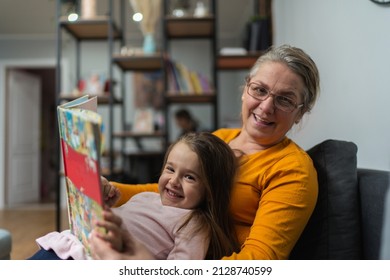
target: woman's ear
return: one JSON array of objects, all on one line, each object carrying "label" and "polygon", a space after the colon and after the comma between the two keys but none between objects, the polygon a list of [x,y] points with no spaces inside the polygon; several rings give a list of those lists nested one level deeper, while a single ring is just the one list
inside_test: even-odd
[{"label": "woman's ear", "polygon": [[300,110],[297,114],[295,118],[295,124],[298,124],[301,120],[306,111]]}]

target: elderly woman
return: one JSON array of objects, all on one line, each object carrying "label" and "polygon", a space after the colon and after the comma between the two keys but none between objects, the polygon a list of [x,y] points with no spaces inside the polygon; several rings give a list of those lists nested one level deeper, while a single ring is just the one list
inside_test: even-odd
[{"label": "elderly woman", "polygon": [[[256,61],[245,81],[241,95],[242,105],[242,127],[238,129],[219,129],[214,133],[240,154],[240,168],[232,194],[230,207],[235,223],[236,233],[242,249],[222,259],[287,259],[290,253],[301,234],[311,215],[316,203],[318,191],[317,173],[310,158],[304,150],[286,136],[289,130],[302,119],[303,115],[311,110],[319,93],[319,72],[313,60],[301,49],[287,45],[272,47]],[[90,237],[94,257],[100,259],[142,259],[151,257],[143,245],[123,231],[124,238],[128,241],[128,248],[123,252],[117,252],[111,249],[108,242],[95,234]],[[111,182],[110,191],[115,194],[110,199],[119,205],[128,200],[133,194],[143,191],[157,191],[157,184],[135,185],[128,185]],[[121,224],[121,218],[109,215],[107,222],[113,230]],[[120,191],[119,201],[117,193],[112,190]]]}]

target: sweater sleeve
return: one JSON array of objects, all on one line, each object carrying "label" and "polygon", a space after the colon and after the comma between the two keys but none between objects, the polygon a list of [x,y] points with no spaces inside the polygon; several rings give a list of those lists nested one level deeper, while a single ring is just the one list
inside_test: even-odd
[{"label": "sweater sleeve", "polygon": [[118,188],[121,194],[121,195],[118,201],[114,206],[114,207],[118,207],[127,202],[130,198],[136,194],[147,191],[150,192],[158,192],[158,184],[156,183],[144,184],[126,184],[115,182],[109,182],[112,184],[117,188]]}]

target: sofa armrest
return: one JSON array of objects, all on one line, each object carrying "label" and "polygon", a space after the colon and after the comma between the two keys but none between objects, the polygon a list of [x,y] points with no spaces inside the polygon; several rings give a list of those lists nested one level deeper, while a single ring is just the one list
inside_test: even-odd
[{"label": "sofa armrest", "polygon": [[384,206],[386,194],[389,187],[390,172],[386,171],[358,168],[358,180],[360,203],[361,229],[363,256],[364,259],[379,259],[380,255],[380,248],[382,236],[383,220]]},{"label": "sofa armrest", "polygon": [[10,232],[8,230],[2,229],[0,227],[0,260],[9,260],[10,258],[11,249],[12,245],[12,241]]}]

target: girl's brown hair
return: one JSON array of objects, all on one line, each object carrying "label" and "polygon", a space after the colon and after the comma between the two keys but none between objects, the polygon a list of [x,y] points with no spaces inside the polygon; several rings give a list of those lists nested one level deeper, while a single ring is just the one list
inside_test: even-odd
[{"label": "girl's brown hair", "polygon": [[219,259],[239,250],[239,247],[233,224],[233,220],[231,216],[229,207],[230,203],[231,190],[235,181],[236,172],[238,167],[237,160],[232,149],[226,143],[216,136],[207,132],[199,133],[188,133],[184,135],[176,142],[169,147],[166,153],[163,166],[165,165],[169,154],[175,144],[179,143],[185,143],[191,150],[197,154],[199,162],[201,175],[206,192],[205,198],[198,208],[193,210],[181,226],[180,229],[186,226],[190,219],[197,219],[198,225],[194,233],[198,232],[206,229],[209,233],[210,239],[210,243],[206,258],[209,259]]}]

